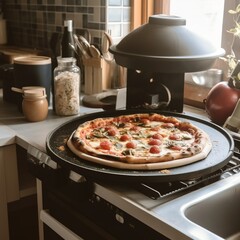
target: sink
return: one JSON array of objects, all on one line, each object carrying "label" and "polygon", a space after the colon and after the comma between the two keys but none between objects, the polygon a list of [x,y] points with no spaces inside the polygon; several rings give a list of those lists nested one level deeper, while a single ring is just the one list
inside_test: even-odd
[{"label": "sink", "polygon": [[[239,182],[240,177],[239,175],[237,179],[234,175],[233,182],[229,181],[223,186],[203,195],[199,195],[199,197],[190,202],[183,207],[183,213],[187,219],[209,231],[223,239],[234,240],[240,239],[240,180]],[[229,180],[232,178],[230,176]]]}]

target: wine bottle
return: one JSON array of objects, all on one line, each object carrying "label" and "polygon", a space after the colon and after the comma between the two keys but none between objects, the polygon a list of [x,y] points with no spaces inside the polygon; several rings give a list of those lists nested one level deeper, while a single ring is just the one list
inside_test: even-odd
[{"label": "wine bottle", "polygon": [[71,43],[74,47],[74,41],[72,31],[72,20],[65,20],[64,23],[64,30],[62,38],[61,47],[61,52],[62,58],[71,57],[75,57],[75,53],[73,49],[70,45]]}]

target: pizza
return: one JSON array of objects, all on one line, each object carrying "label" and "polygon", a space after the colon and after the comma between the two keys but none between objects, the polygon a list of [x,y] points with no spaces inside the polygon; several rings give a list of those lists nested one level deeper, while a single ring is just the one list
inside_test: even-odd
[{"label": "pizza", "polygon": [[140,169],[144,170],[153,169],[159,169],[175,167],[184,165],[201,160],[207,157],[212,147],[210,139],[207,133],[191,123],[186,121],[182,121],[178,118],[156,113],[141,113],[137,114],[132,114],[113,117],[97,118],[80,124],[68,139],[67,144],[71,151],[82,159],[104,165],[112,167],[128,169]]}]

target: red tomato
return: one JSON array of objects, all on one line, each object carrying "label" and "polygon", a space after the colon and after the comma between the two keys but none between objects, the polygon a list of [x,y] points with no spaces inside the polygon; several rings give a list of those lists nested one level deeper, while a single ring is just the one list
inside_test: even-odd
[{"label": "red tomato", "polygon": [[176,122],[175,125],[177,128],[179,126],[179,122]]},{"label": "red tomato", "polygon": [[109,141],[105,140],[105,141],[100,142],[100,148],[106,150],[110,150],[111,148],[111,143]]},{"label": "red tomato", "polygon": [[160,150],[158,146],[152,146],[149,151],[151,152],[149,153],[156,154],[160,153]]},{"label": "red tomato", "polygon": [[158,131],[159,130],[159,126],[155,126],[157,127],[153,127],[152,126],[151,131]]},{"label": "red tomato", "polygon": [[180,151],[182,148],[179,146],[171,146],[170,149]]},{"label": "red tomato", "polygon": [[150,120],[148,119],[143,118],[145,119],[141,119],[141,122],[145,125],[149,124],[150,122]]},{"label": "red tomato", "polygon": [[130,140],[130,136],[126,134],[125,134],[120,137],[120,141],[126,141]]},{"label": "red tomato", "polygon": [[150,145],[160,145],[161,143],[161,141],[157,139],[150,139],[148,143]]},{"label": "red tomato", "polygon": [[138,126],[134,126],[129,129],[132,131],[138,131],[140,128]]},{"label": "red tomato", "polygon": [[170,128],[174,127],[174,124],[172,123],[163,123],[161,126],[164,128]]},{"label": "red tomato", "polygon": [[133,142],[128,142],[126,145],[127,148],[132,148],[132,149],[136,148],[136,144]]},{"label": "red tomato", "polygon": [[175,134],[171,134],[169,137],[170,140],[181,140],[181,137],[179,135]]},{"label": "red tomato", "polygon": [[154,139],[162,139],[162,135],[158,133],[155,134],[151,137]]},{"label": "red tomato", "polygon": [[117,132],[114,128],[111,128],[107,130],[108,135],[111,136],[115,136]]}]

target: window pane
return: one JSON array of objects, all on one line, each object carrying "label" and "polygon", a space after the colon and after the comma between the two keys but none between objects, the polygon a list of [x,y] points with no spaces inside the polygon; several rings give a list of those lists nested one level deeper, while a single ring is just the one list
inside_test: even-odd
[{"label": "window pane", "polygon": [[219,47],[221,46],[222,24],[223,20],[224,0],[170,0],[170,14],[182,17],[186,19],[187,25],[192,31],[194,31],[203,36],[213,43],[215,46]]}]

